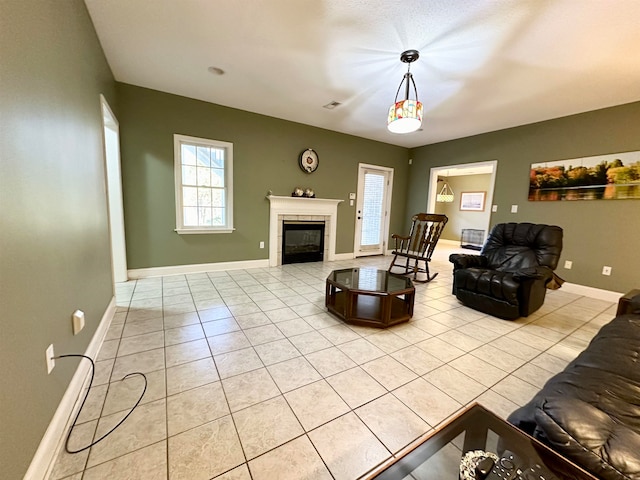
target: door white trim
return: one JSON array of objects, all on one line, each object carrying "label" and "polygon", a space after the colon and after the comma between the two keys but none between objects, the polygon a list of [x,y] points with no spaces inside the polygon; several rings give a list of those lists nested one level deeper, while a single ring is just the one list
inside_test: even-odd
[{"label": "door white trim", "polygon": [[489,232],[492,209],[498,160],[491,160],[490,161],[476,162],[464,164],[451,165],[439,167],[430,168],[429,195],[427,201],[427,212],[435,212],[437,189],[437,177],[448,170],[459,169],[485,167],[491,166],[491,175],[489,191],[487,192],[486,203],[488,209],[486,232]]},{"label": "door white trim", "polygon": [[[355,224],[354,235],[354,258],[362,256],[385,254],[387,249],[390,225],[390,215],[393,187],[393,180],[394,168],[364,163],[358,163],[358,180],[357,191]],[[362,182],[364,178],[364,170],[376,170],[388,176],[388,184],[385,189],[384,219],[383,219],[381,236],[382,244],[380,250],[368,251],[360,251],[361,223],[358,218],[358,210],[362,208],[362,193],[364,186]]]},{"label": "door white trim", "polygon": [[119,124],[104,96],[101,93],[100,98],[103,126],[103,150],[105,170],[105,178],[108,212],[113,282],[124,282],[128,280],[127,269],[123,203],[119,137]]}]

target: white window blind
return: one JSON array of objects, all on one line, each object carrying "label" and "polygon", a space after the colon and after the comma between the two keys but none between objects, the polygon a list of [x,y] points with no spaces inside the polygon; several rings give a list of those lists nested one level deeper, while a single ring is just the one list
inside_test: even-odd
[{"label": "white window blind", "polygon": [[383,209],[384,192],[385,184],[385,176],[380,174],[375,173],[365,172],[364,179],[363,209],[362,216],[362,226],[361,245],[366,246],[379,245],[381,242],[381,225]]}]

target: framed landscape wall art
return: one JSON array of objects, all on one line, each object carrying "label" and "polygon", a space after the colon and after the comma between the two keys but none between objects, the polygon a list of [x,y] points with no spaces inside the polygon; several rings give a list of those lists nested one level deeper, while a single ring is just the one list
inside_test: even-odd
[{"label": "framed landscape wall art", "polygon": [[532,201],[625,199],[640,199],[640,151],[635,151],[548,162],[531,164],[529,192],[528,199]]},{"label": "framed landscape wall art", "polygon": [[485,201],[485,196],[486,192],[482,191],[475,192],[462,192],[460,198],[460,211],[477,211],[481,212],[484,211]]}]

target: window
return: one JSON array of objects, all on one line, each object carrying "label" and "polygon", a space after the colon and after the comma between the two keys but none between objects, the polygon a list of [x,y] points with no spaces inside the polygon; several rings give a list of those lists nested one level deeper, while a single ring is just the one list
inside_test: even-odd
[{"label": "window", "polygon": [[233,231],[233,197],[232,186],[233,144],[229,143],[180,135],[174,136],[175,162],[176,230],[179,234],[199,233],[229,233]]}]

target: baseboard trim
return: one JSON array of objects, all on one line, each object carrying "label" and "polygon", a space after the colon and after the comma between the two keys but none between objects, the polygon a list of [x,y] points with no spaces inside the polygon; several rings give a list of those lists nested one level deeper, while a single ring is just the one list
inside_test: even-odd
[{"label": "baseboard trim", "polygon": [[[25,475],[23,480],[39,480],[48,479],[51,474],[55,461],[64,444],[66,432],[70,425],[72,419],[80,405],[79,399],[86,386],[88,386],[90,367],[89,362],[81,361],[78,366],[62,398]],[[95,359],[101,347],[116,310],[116,300],[113,296],[84,354]]]},{"label": "baseboard trim", "polygon": [[159,276],[209,272],[210,271],[219,271],[254,268],[265,268],[269,267],[269,259],[256,260],[225,262],[201,264],[180,265],[160,267],[154,267],[128,270],[128,275],[129,279],[138,279]]},{"label": "baseboard trim", "polygon": [[608,301],[608,302],[617,303],[620,298],[624,293],[615,292],[582,285],[565,282],[562,286],[560,292],[566,292],[601,300]]},{"label": "baseboard trim", "polygon": [[345,253],[335,254],[334,257],[334,261],[338,261],[351,260],[355,258],[355,256],[353,252],[349,252],[351,253]]}]

